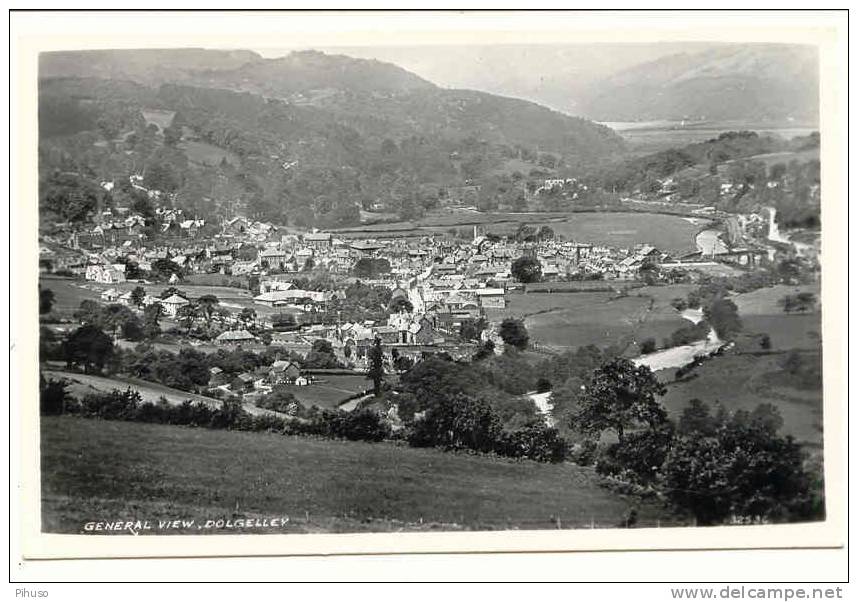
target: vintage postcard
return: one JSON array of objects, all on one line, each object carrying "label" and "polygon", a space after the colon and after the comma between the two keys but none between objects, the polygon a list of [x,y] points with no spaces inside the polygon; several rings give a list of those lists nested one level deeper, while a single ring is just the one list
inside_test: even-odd
[{"label": "vintage postcard", "polygon": [[12,353],[13,487],[22,554],[26,559],[362,553],[840,547],[846,538],[846,17],[844,13],[465,12],[21,13],[12,18]]}]

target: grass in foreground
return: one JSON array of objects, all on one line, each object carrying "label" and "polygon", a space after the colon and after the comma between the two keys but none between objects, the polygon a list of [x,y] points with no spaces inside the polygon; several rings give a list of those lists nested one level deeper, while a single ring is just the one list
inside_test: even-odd
[{"label": "grass in foreground", "polygon": [[[437,450],[284,436],[81,419],[72,417],[41,417],[42,514],[44,532],[78,533],[86,521],[103,520],[213,519],[289,516],[288,527],[275,532],[328,532],[457,529],[527,529],[619,526],[629,508],[638,507],[638,526],[677,524],[660,505],[622,496],[600,486],[594,471],[568,464],[551,465],[448,453]],[[190,530],[195,533],[218,532]]]}]

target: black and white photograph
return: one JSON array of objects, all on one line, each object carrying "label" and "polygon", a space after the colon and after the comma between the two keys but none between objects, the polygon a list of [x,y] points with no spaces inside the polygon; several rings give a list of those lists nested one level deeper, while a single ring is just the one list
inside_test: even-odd
[{"label": "black and white photograph", "polygon": [[[822,44],[811,35],[777,39],[764,27],[758,37],[577,35],[454,36],[430,43],[417,36],[334,36],[211,38],[208,44],[118,39],[116,45],[61,37],[35,53],[33,154],[16,158],[32,171],[31,195],[11,199],[33,212],[34,271],[18,284],[39,294],[32,326],[32,399],[17,399],[20,413],[31,415],[37,468],[26,472],[38,495],[27,509],[40,533],[109,541],[116,536],[150,537],[296,535],[560,532],[645,532],[652,548],[675,531],[754,533],[762,527],[823,525],[833,517],[829,461],[843,464],[846,393],[832,388],[845,383],[844,352],[828,345],[844,342],[846,285],[829,295],[827,266],[844,248],[823,243],[823,228],[845,223],[846,195],[828,175],[846,169],[831,130],[845,129],[845,115],[835,111],[846,89],[826,84]],[[169,21],[171,14],[149,13],[144,19]]]}]

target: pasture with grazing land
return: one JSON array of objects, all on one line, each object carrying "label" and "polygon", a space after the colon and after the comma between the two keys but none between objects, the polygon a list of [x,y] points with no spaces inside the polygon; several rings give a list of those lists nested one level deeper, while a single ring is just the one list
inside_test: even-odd
[{"label": "pasture with grazing land", "polygon": [[818,285],[805,285],[799,286],[777,285],[737,295],[731,299],[737,304],[745,333],[752,334],[769,334],[772,350],[803,349],[819,349],[821,345],[821,335],[822,331],[821,314],[818,307],[808,312],[785,312],[780,301],[786,296],[806,292],[813,293],[819,302],[820,292]]},{"label": "pasture with grazing land", "polygon": [[669,303],[673,298],[686,295],[689,288],[686,284],[659,287],[647,287],[631,290],[627,296],[606,292],[510,294],[505,310],[493,310],[489,313],[490,319],[497,320],[507,316],[525,319],[525,324],[532,339],[546,346],[559,349],[573,349],[591,344],[603,347],[618,345],[622,347],[654,337],[659,343],[676,330],[689,324]]},{"label": "pasture with grazing land", "polygon": [[289,516],[288,532],[336,532],[402,530],[616,527],[632,506],[637,508],[639,526],[680,524],[661,505],[619,495],[602,487],[592,469],[566,464],[552,465],[381,444],[324,440],[277,435],[59,417],[41,417],[42,527],[45,532],[78,533],[87,520],[205,519]]},{"label": "pasture with grazing land", "polygon": [[[769,403],[777,407],[784,420],[783,433],[792,435],[812,449],[822,450],[822,424],[823,401],[821,389],[798,388],[790,383],[780,366],[785,354],[777,353],[764,355],[746,354],[727,354],[709,359],[692,372],[697,375],[686,380],[669,385],[667,394],[659,400],[676,419],[690,399],[697,398],[712,404],[719,400],[729,410],[742,409],[751,411],[760,403]],[[673,381],[675,370],[666,370],[658,373],[660,380],[668,382]]]},{"label": "pasture with grazing land", "polygon": [[700,227],[679,216],[644,212],[598,212],[530,213],[484,213],[471,210],[458,209],[430,215],[414,221],[372,224],[335,231],[338,236],[353,237],[363,237],[422,236],[445,233],[451,228],[478,225],[483,230],[496,233],[511,233],[522,223],[537,227],[544,224],[550,226],[557,234],[574,241],[600,245],[628,248],[644,243],[652,244],[661,250],[679,254],[696,251],[695,236]]},{"label": "pasture with grazing land", "polygon": [[172,404],[177,405],[187,400],[200,401],[212,407],[220,407],[221,403],[219,400],[172,388],[160,384],[133,378],[116,376],[107,377],[57,370],[45,370],[41,373],[48,379],[65,379],[71,382],[68,391],[71,395],[79,399],[88,394],[102,392],[109,392],[115,389],[124,390],[130,387],[139,393],[143,401],[157,403],[162,397]]},{"label": "pasture with grazing land", "polygon": [[307,386],[280,385],[294,395],[297,400],[307,407],[314,405],[324,408],[333,408],[354,395],[372,388],[372,382],[364,375],[323,374],[314,376],[318,380],[312,384]]}]

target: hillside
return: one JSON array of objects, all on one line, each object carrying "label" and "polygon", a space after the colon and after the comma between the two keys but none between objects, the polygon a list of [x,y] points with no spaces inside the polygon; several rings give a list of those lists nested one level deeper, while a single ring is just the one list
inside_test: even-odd
[{"label": "hillside", "polygon": [[630,507],[637,506],[639,527],[675,522],[661,506],[616,494],[600,486],[594,471],[569,464],[550,465],[379,444],[319,440],[270,434],[235,432],[60,417],[41,417],[42,525],[47,532],[77,533],[88,520],[137,516],[150,520],[290,517],[287,528],[276,532],[337,532],[397,530],[617,527]]},{"label": "hillside", "polygon": [[171,81],[184,81],[222,70],[233,70],[242,66],[264,60],[258,54],[247,50],[216,50],[196,48],[179,49],[99,50],[48,52],[41,53],[39,59],[39,78],[68,77],[125,80],[152,86]]},{"label": "hillside", "polygon": [[694,52],[683,52],[663,57],[625,69],[595,84],[585,96],[579,106],[580,114],[599,120],[616,121],[677,120],[684,119],[778,121],[794,120],[815,123],[818,119],[818,91],[819,79],[816,50],[810,47],[773,45],[731,45]]},{"label": "hillside", "polygon": [[592,172],[591,176],[605,186],[640,199],[673,202],[685,201],[710,205],[727,212],[757,211],[764,207],[776,208],[778,222],[785,227],[818,228],[820,221],[820,186],[819,133],[798,137],[788,140],[775,136],[760,135],[750,131],[721,133],[717,138],[655,153],[605,164]]},{"label": "hillside", "polygon": [[[444,90],[392,64],[313,52],[293,53],[284,58],[267,60],[240,53],[210,55],[206,52],[116,51],[95,54],[91,63],[86,52],[44,58],[40,90],[40,169],[44,181],[54,172],[76,172],[95,180],[125,180],[130,173],[143,173],[145,185],[176,194],[179,206],[206,218],[239,211],[291,225],[329,227],[356,225],[361,209],[382,209],[409,220],[438,205],[449,189],[478,183],[510,168],[513,158],[525,172],[547,165],[571,170],[624,152],[624,141],[609,128],[525,101],[465,90]],[[72,66],[65,77],[51,77],[60,65]],[[210,68],[225,56],[224,65],[245,61],[241,65],[220,69]],[[158,68],[159,52],[165,57],[164,70]]]}]

